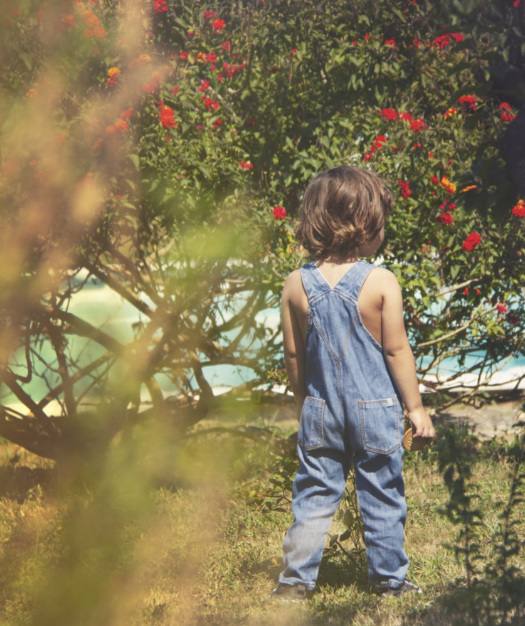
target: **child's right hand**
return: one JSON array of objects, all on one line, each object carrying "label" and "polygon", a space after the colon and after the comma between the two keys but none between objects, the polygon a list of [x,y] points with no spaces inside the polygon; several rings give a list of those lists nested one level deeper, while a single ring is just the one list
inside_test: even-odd
[{"label": "child's right hand", "polygon": [[435,436],[435,430],[430,417],[427,412],[423,407],[419,408],[408,412],[408,417],[413,427],[413,432],[412,434],[413,438],[423,437],[429,439],[433,439]]}]

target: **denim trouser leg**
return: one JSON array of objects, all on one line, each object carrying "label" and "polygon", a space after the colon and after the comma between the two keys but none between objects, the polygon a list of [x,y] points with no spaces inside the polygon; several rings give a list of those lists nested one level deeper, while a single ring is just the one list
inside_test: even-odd
[{"label": "denim trouser leg", "polygon": [[334,514],[344,493],[349,467],[348,455],[336,451],[320,449],[306,451],[298,445],[298,452],[301,464],[294,481],[292,507],[295,520],[288,532],[283,545],[283,554],[284,568],[279,577],[279,582],[292,585],[302,583],[310,590],[314,588],[317,578],[326,538]]},{"label": "denim trouser leg", "polygon": [[358,500],[364,527],[369,579],[372,584],[387,580],[392,588],[402,586],[408,567],[408,559],[404,550],[404,525],[406,517],[406,505],[402,470],[403,448],[401,447],[391,454],[385,455],[363,451],[354,456],[354,462]]}]

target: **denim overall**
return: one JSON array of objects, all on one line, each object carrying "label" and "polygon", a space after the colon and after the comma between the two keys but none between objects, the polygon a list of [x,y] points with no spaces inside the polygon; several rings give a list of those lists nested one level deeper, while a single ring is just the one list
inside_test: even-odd
[{"label": "denim overall", "polygon": [[306,333],[306,381],[307,395],[301,411],[297,448],[301,464],[294,481],[292,507],[295,520],[288,532],[283,545],[284,569],[279,578],[280,583],[294,585],[302,582],[309,590],[314,588],[327,534],[334,514],[343,495],[351,461],[354,465],[358,501],[363,522],[370,584],[377,584],[386,580],[393,589],[402,586],[408,567],[408,560],[403,547],[406,507],[402,466],[402,407],[399,395],[388,370],[381,346],[363,325],[357,302],[362,285],[375,266],[361,259],[352,266],[332,289],[313,261],[301,267],[301,276],[309,303],[308,321]]}]

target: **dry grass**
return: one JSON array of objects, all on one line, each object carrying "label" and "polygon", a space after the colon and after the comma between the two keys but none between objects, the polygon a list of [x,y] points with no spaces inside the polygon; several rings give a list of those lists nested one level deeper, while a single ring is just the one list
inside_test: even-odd
[{"label": "dry grass", "polygon": [[[99,482],[60,489],[53,463],[36,457],[8,443],[1,448],[3,477],[0,504],[1,588],[0,622],[3,626],[36,625],[181,626],[202,624],[223,626],[339,624],[399,626],[452,625],[444,610],[454,599],[454,581],[463,575],[463,567],[446,544],[453,542],[458,530],[440,512],[449,495],[433,460],[407,460],[405,474],[409,509],[406,530],[406,546],[411,562],[411,577],[423,586],[426,594],[418,597],[378,598],[368,593],[365,579],[356,575],[340,552],[322,564],[317,593],[307,605],[277,605],[265,601],[279,573],[282,539],[292,519],[290,513],[261,513],[252,503],[234,495],[235,484],[255,476],[262,481],[268,479],[269,445],[239,442],[226,436],[205,437],[185,448],[174,448],[166,438],[141,433],[136,449],[112,451]],[[474,479],[485,517],[478,537],[483,555],[493,551],[493,537],[509,485],[510,465],[503,459],[486,458],[478,463]]]}]

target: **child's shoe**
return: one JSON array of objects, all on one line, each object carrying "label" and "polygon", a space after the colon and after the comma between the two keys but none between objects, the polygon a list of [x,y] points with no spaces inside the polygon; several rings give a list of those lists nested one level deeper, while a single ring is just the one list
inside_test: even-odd
[{"label": "child's shoe", "polygon": [[386,580],[377,585],[372,585],[372,591],[378,595],[385,596],[399,596],[405,593],[410,592],[414,592],[422,595],[422,589],[407,579],[406,578],[401,586],[397,588],[391,588]]},{"label": "child's shoe", "polygon": [[268,599],[274,600],[275,599],[282,600],[288,602],[301,602],[310,598],[313,592],[307,589],[305,585],[300,583],[295,585],[290,585],[283,583],[278,583],[278,584],[268,597]]}]

